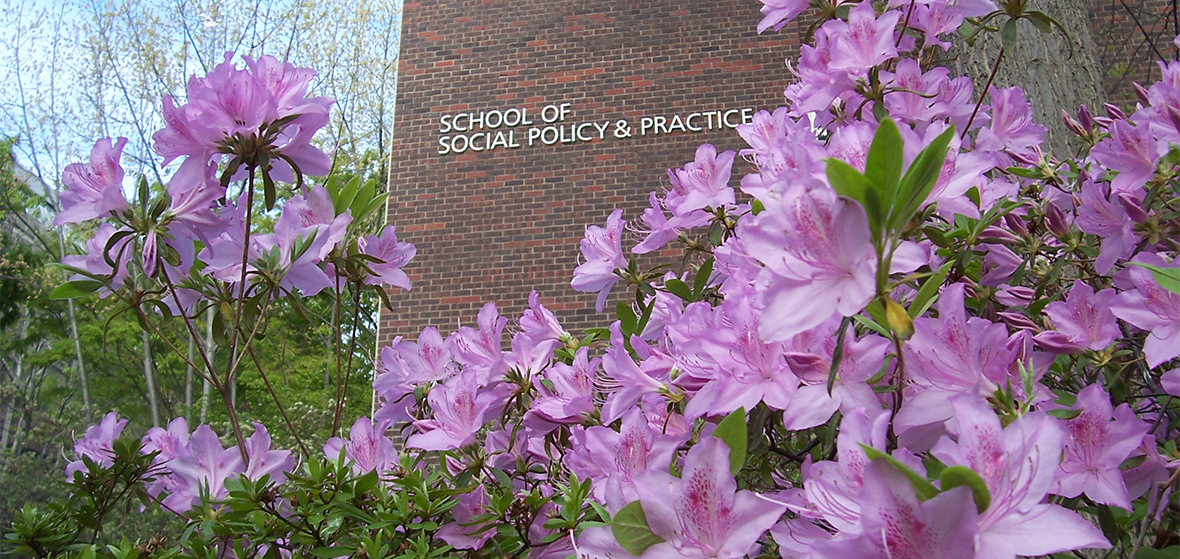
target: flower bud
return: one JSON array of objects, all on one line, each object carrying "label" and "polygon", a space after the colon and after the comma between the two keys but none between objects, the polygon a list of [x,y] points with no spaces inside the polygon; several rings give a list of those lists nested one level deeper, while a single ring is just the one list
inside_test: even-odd
[{"label": "flower bud", "polygon": [[1094,122],[1100,127],[1104,129],[1109,128],[1113,124],[1113,120],[1109,118],[1105,117],[1094,117]]},{"label": "flower bud", "polygon": [[1104,108],[1109,118],[1116,120],[1126,120],[1126,115],[1121,109],[1114,105],[1110,103],[1104,103]]},{"label": "flower bud", "polygon": [[1055,204],[1049,203],[1045,209],[1045,216],[1046,226],[1051,233],[1058,238],[1062,238],[1069,235],[1070,229],[1064,214]]},{"label": "flower bud", "polygon": [[1021,236],[1025,236],[1029,234],[1026,222],[1021,216],[1010,213],[1004,216],[1004,220],[1006,225],[1017,234]]},{"label": "flower bud", "polygon": [[1117,199],[1130,218],[1135,222],[1142,223],[1146,221],[1148,217],[1147,213],[1144,208],[1141,201],[1129,193],[1121,192],[1117,194]]},{"label": "flower bud", "polygon": [[908,314],[905,309],[891,298],[885,296],[884,301],[886,320],[891,332],[895,335],[897,339],[904,340],[910,339],[914,333],[914,328],[913,321]]},{"label": "flower bud", "polygon": [[1038,325],[1022,313],[1009,311],[997,312],[997,316],[1003,320],[1007,324],[1018,329],[1025,329],[1033,331],[1041,331]]},{"label": "flower bud", "polygon": [[1176,130],[1180,131],[1180,111],[1173,107],[1169,106],[1165,112],[1165,115],[1169,122]]},{"label": "flower bud", "polygon": [[1085,104],[1079,106],[1078,115],[1078,119],[1079,123],[1086,132],[1087,133],[1092,130],[1095,124],[1091,112]]},{"label": "flower bud", "polygon": [[1005,153],[1015,161],[1020,164],[1032,167],[1038,166],[1041,162],[1039,157],[1037,157],[1033,154],[1025,154],[1011,150],[1006,149]]},{"label": "flower bud", "polygon": [[1036,347],[1050,353],[1059,354],[1077,354],[1083,352],[1085,348],[1075,343],[1069,336],[1057,331],[1049,330],[1035,335],[1033,339]]},{"label": "flower bud", "polygon": [[1005,285],[999,287],[995,295],[997,301],[1007,306],[1026,306],[1032,301],[1035,296],[1035,290],[1022,286],[1013,286]]},{"label": "flower bud", "polygon": [[1003,228],[992,225],[981,231],[977,238],[984,242],[992,242],[1002,244],[1013,244],[1019,241],[1019,237]]},{"label": "flower bud", "polygon": [[1132,86],[1135,94],[1141,103],[1145,105],[1150,105],[1149,96],[1148,92],[1143,86],[1136,82],[1133,82]]},{"label": "flower bud", "polygon": [[1066,110],[1062,110],[1062,119],[1068,130],[1079,136],[1085,136],[1088,132],[1082,128],[1082,124],[1071,116]]}]

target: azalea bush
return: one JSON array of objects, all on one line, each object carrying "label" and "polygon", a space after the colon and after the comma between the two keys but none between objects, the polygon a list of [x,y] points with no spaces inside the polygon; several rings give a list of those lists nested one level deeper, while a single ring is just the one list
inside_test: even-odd
[{"label": "azalea bush", "polygon": [[[600,313],[613,289],[626,290],[609,327],[571,335],[534,293],[513,326],[489,302],[471,325],[445,335],[433,327],[381,349],[373,385],[380,407],[319,448],[272,449],[267,427],[232,424],[229,448],[208,425],[192,429],[180,418],[141,437],[122,433],[125,423],[112,413],[78,440],[68,474],[72,496],[50,510],[25,509],[5,543],[17,555],[319,557],[721,558],[932,557],[1175,557],[1180,551],[1180,450],[1180,261],[1180,63],[1164,64],[1162,81],[1143,88],[1135,111],[1074,109],[1062,114],[1081,150],[1070,158],[1041,151],[1043,133],[1021,89],[976,84],[937,65],[953,34],[999,30],[1009,50],[1018,24],[1053,32],[1057,22],[1017,1],[818,2],[818,20],[799,57],[784,105],[737,129],[749,147],[735,153],[702,145],[631,224],[616,209],[602,226],[587,226],[571,287],[597,295]],[[266,57],[239,68],[227,62],[189,85],[187,105],[164,101],[169,125],[154,136],[160,156],[185,159],[162,194],[141,189],[138,207],[122,198],[119,141],[100,140],[89,163],[66,170],[70,196],[58,222],[103,219],[89,253],[65,261],[78,276],[59,295],[96,290],[124,301],[149,330],[160,320],[185,320],[212,306],[233,358],[220,369],[196,362],[234,409],[226,387],[249,352],[270,300],[384,284],[410,288],[402,268],[414,253],[392,233],[360,237],[349,224],[382,202],[372,191],[333,177],[315,185],[308,177],[325,172],[324,156],[308,143],[330,102],[305,96],[309,73]],[[130,503],[169,510],[187,521],[185,532],[146,542],[101,542],[105,513]],[[781,27],[811,6],[804,0],[764,0],[759,32]],[[643,255],[679,246],[684,255],[674,263],[642,268]],[[259,216],[278,214],[272,232],[258,232]]]}]

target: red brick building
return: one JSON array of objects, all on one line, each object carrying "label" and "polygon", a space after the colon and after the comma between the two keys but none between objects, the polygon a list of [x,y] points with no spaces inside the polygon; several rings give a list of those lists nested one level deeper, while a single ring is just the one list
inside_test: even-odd
[{"label": "red brick building", "polygon": [[[647,203],[646,193],[666,183],[665,170],[691,160],[698,144],[711,141],[720,149],[741,149],[742,141],[732,129],[746,111],[778,107],[790,75],[784,60],[797,55],[804,23],[760,36],[755,31],[760,3],[755,0],[730,0],[621,2],[604,0],[407,0],[404,8],[388,221],[398,228],[399,238],[417,244],[419,254],[407,270],[414,282],[413,292],[393,292],[394,312],[383,311],[378,342],[385,345],[395,334],[415,338],[422,327],[433,325],[448,333],[459,322],[470,324],[485,301],[496,301],[502,314],[516,318],[533,288],[572,332],[604,321],[593,309],[594,294],[578,294],[569,287],[585,225],[603,223],[613,208],[624,208],[624,218],[636,220]],[[1091,0],[1090,19],[1104,68],[1106,95],[1124,99],[1133,79],[1150,84],[1155,59],[1174,57],[1172,2],[1164,0]]]},{"label": "red brick building", "polygon": [[517,317],[533,288],[571,331],[603,322],[593,309],[594,295],[575,293],[569,286],[586,224],[602,224],[613,208],[624,208],[624,218],[638,219],[648,192],[666,183],[666,169],[691,160],[699,143],[712,142],[720,149],[739,149],[743,143],[732,127],[758,109],[778,107],[790,75],[784,61],[797,53],[800,32],[756,34],[760,3],[742,0],[616,2],[603,0],[437,0],[405,3],[388,222],[398,227],[399,239],[414,242],[419,253],[407,270],[414,282],[414,291],[391,293],[396,311],[383,313],[380,336],[382,345],[395,335],[414,337],[428,324],[450,332],[458,321],[471,324],[483,303],[494,300],[506,316]]}]

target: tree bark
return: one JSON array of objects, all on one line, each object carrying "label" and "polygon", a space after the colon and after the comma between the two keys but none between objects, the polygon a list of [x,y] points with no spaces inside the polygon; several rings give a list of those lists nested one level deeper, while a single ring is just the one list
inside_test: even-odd
[{"label": "tree bark", "polygon": [[155,385],[154,370],[150,341],[150,336],[147,330],[142,330],[143,356],[143,368],[153,427],[159,427],[162,425],[158,402],[158,391]]},{"label": "tree bark", "polygon": [[[1040,32],[1028,21],[1019,21],[1016,46],[1005,54],[992,85],[998,88],[1019,86],[1023,88],[1035,114],[1034,119],[1048,128],[1043,147],[1048,151],[1064,156],[1073,154],[1076,148],[1075,136],[1066,129],[1061,118],[1062,109],[1074,113],[1082,103],[1094,109],[1102,104],[1101,81],[1102,70],[1098,61],[1096,43],[1092,35],[1087,7],[1088,3],[1075,0],[1031,0],[1029,9],[1041,11],[1058,21],[1068,32],[1068,38],[1057,29],[1051,35]],[[983,89],[1001,48],[1000,34],[984,31],[972,47],[958,42],[952,52],[956,60],[949,65],[954,72],[972,77],[976,87],[976,98],[987,93]],[[992,21],[1001,27],[1007,20],[1002,16]]]}]

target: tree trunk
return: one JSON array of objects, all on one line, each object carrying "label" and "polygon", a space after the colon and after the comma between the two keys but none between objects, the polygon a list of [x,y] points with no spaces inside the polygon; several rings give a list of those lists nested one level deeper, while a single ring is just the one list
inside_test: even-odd
[{"label": "tree trunk", "polygon": [[205,353],[208,357],[211,369],[203,380],[199,420],[200,425],[206,423],[210,396],[212,385],[209,379],[216,374],[216,346],[213,335],[214,319],[215,308],[210,308],[207,315],[206,326]]},{"label": "tree trunk", "polygon": [[191,423],[192,419],[194,368],[193,366],[196,341],[193,336],[189,336],[187,351],[187,359],[185,375],[184,401],[185,419]]},{"label": "tree trunk", "polygon": [[[1072,155],[1075,150],[1074,135],[1065,128],[1061,118],[1061,110],[1075,112],[1081,103],[1095,109],[1104,101],[1101,92],[1101,69],[1097,56],[1097,47],[1090,27],[1088,3],[1075,0],[1031,0],[1029,9],[1041,11],[1058,21],[1068,32],[1068,38],[1056,29],[1051,35],[1040,32],[1028,21],[1019,21],[1016,46],[1005,54],[992,84],[997,88],[1019,86],[1023,88],[1035,112],[1035,121],[1048,127],[1044,148],[1056,154]],[[976,85],[976,96],[985,95],[984,88],[1001,48],[1000,33],[982,32],[973,47],[957,43],[952,53],[958,58],[950,65],[952,71],[970,76]],[[1007,21],[1001,16],[992,23],[1002,25]]]},{"label": "tree trunk", "polygon": [[150,341],[150,336],[147,330],[142,330],[143,356],[143,368],[145,379],[147,393],[152,419],[153,426],[158,427],[162,425],[158,402],[158,395],[155,383],[153,362]]}]

